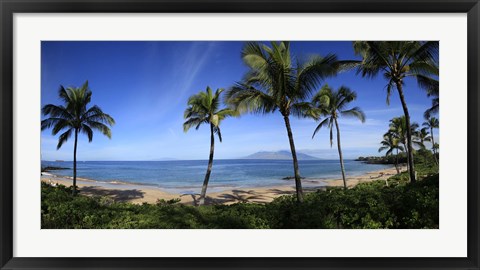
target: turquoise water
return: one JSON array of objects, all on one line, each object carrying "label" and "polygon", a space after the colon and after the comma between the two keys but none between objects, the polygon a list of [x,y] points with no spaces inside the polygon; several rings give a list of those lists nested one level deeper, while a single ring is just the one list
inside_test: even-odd
[{"label": "turquoise water", "polygon": [[[208,161],[204,160],[192,160],[190,161],[93,161],[77,162],[77,176],[105,183],[115,183],[120,182],[144,185],[156,186],[170,191],[184,193],[198,193],[204,179]],[[293,181],[281,180],[285,177],[293,176],[293,166],[291,160],[215,160],[213,166],[209,184],[209,191],[217,191],[234,188],[238,188],[282,185],[289,184],[293,185]],[[306,178],[303,185],[308,186],[308,179],[324,179],[341,178],[339,160],[299,160],[299,166],[301,175]],[[360,175],[370,171],[380,170],[391,166],[386,165],[368,164],[351,160],[346,160],[345,165],[347,176]],[[73,176],[73,162],[60,162],[42,161],[42,166],[67,167],[71,169],[54,171],[49,173],[62,176]]]}]

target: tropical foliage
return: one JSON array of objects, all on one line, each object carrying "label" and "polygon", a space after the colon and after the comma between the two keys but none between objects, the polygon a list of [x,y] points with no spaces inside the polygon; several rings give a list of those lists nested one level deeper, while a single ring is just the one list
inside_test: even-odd
[{"label": "tropical foliage", "polygon": [[386,86],[387,92],[387,104],[389,104],[390,96],[394,89],[397,89],[404,113],[406,125],[406,147],[408,162],[410,180],[415,183],[415,171],[413,157],[413,150],[412,133],[410,120],[410,116],[403,88],[405,84],[405,79],[411,77],[416,79],[419,86],[427,91],[427,94],[431,94],[433,89],[438,89],[438,80],[434,79],[438,76],[438,41],[432,41],[424,42],[416,41],[358,41],[353,43],[355,53],[361,56],[362,60],[357,71],[364,77],[374,77],[379,73],[383,73],[384,78],[388,81]]},{"label": "tropical foliage", "polygon": [[[390,120],[389,128],[388,133],[395,137],[402,144],[404,149],[407,153],[408,158],[407,135],[408,133],[407,128],[407,124],[405,116],[399,116],[401,117],[396,117]],[[416,122],[412,122],[410,126],[410,133],[413,135],[417,134],[417,130],[419,126]],[[422,148],[424,147],[423,143],[415,136],[412,136],[412,143],[416,146]],[[412,151],[416,151],[413,148]]]},{"label": "tropical foliage", "polygon": [[393,134],[395,133],[391,133],[389,132],[384,135],[384,139],[380,142],[382,146],[378,149],[379,152],[386,151],[385,156],[393,155],[394,150],[395,152],[396,150],[395,161],[395,167],[398,175],[400,172],[398,164],[399,151],[404,151],[404,147],[399,144],[400,143],[400,139]]},{"label": "tropical foliage", "polygon": [[[42,109],[43,116],[49,116],[41,122],[42,130],[52,128],[52,135],[60,133],[57,150],[73,135],[74,139],[73,168],[73,186],[68,188],[61,185],[56,187],[42,182],[42,228],[154,228],[158,229],[169,228],[262,228],[438,228],[439,221],[438,146],[433,134],[434,129],[439,127],[439,120],[432,116],[439,110],[438,55],[438,42],[397,41],[393,42],[369,42],[359,41],[353,43],[354,51],[362,57],[362,61],[339,61],[333,53],[324,57],[314,56],[303,62],[290,53],[290,42],[272,42],[268,45],[257,42],[244,43],[241,56],[248,69],[243,79],[228,90],[222,100],[223,89],[213,90],[209,88],[189,97],[184,114],[183,128],[186,133],[192,128],[199,129],[202,125],[209,126],[210,148],[208,164],[198,202],[203,207],[194,207],[180,204],[180,199],[140,205],[116,202],[107,197],[71,196],[76,194],[78,133],[86,134],[90,143],[95,129],[111,139],[111,128],[115,123],[114,119],[96,106],[88,107],[92,94],[87,81],[80,88],[60,86],[59,95],[63,105],[47,104]],[[261,204],[239,203],[231,205],[205,205],[206,195],[214,160],[215,146],[215,135],[222,143],[221,122],[228,117],[238,117],[241,113],[266,114],[278,112],[282,115],[287,133],[293,164],[296,194],[278,197],[269,203]],[[367,157],[359,160],[370,163],[394,164],[398,174],[385,180],[359,184],[347,189],[347,180],[342,152],[339,119],[343,117],[353,117],[365,123],[365,114],[360,108],[347,106],[357,98],[356,92],[343,85],[335,91],[326,84],[318,91],[318,86],[325,80],[352,66],[364,77],[373,77],[382,72],[387,82],[387,105],[394,90],[398,92],[404,115],[390,120],[388,130],[383,136],[378,152],[385,152],[385,157]],[[291,116],[302,118],[312,118],[318,121],[311,139],[323,128],[329,128],[330,148],[334,142],[334,125],[344,188],[327,187],[304,195],[293,133],[290,121]],[[413,77],[432,99],[432,106],[425,111],[425,121],[421,130],[417,123],[411,121],[404,91],[405,81],[409,77]],[[398,163],[407,161],[408,172],[401,173]],[[424,146],[426,141],[432,145],[432,152]]]},{"label": "tropical foliage", "polygon": [[347,183],[341,147],[340,130],[338,122],[338,118],[341,116],[346,117],[353,117],[359,119],[362,123],[365,122],[365,113],[358,107],[347,109],[347,105],[351,102],[355,100],[357,96],[355,92],[344,86],[340,87],[337,91],[332,90],[328,85],[324,85],[320,91],[313,97],[312,103],[319,111],[321,116],[326,117],[318,125],[314,131],[312,139],[318,131],[323,127],[328,127],[330,134],[330,145],[332,148],[333,142],[333,125],[335,125],[337,138],[337,144],[344,188],[347,188]]},{"label": "tropical foliage", "polygon": [[190,97],[188,101],[188,106],[184,113],[184,117],[186,120],[183,125],[184,132],[186,132],[193,127],[198,130],[201,125],[204,124],[208,125],[210,129],[210,149],[209,160],[206,173],[202,187],[199,202],[200,206],[204,204],[208,184],[213,164],[214,152],[214,145],[215,141],[214,134],[218,136],[219,141],[222,142],[222,138],[220,126],[221,123],[225,118],[238,115],[236,111],[229,108],[221,108],[221,101],[220,96],[224,89],[217,89],[215,94],[209,86],[206,90]]},{"label": "tropical foliage", "polygon": [[64,143],[73,135],[74,139],[73,170],[73,187],[72,192],[75,196],[76,190],[77,167],[76,160],[77,153],[78,133],[86,134],[90,143],[93,139],[93,130],[99,131],[104,135],[111,139],[111,131],[109,127],[114,125],[115,121],[111,116],[103,112],[100,107],[95,105],[89,108],[86,108],[91,101],[92,93],[88,85],[88,80],[80,88],[72,87],[65,88],[61,85],[58,93],[60,98],[63,102],[63,105],[55,105],[51,104],[45,105],[42,109],[43,116],[50,116],[41,121],[41,130],[52,128],[52,134],[56,136],[59,132],[63,132],[59,137],[57,146],[57,150],[61,148]]},{"label": "tropical foliage", "polygon": [[388,179],[388,188],[383,180],[360,184],[350,189],[332,188],[322,191],[307,193],[302,204],[296,203],[296,196],[282,196],[267,204],[238,203],[231,205],[207,205],[200,207],[189,206],[178,203],[178,200],[159,201],[155,204],[145,204],[117,203],[106,197],[69,196],[71,189],[63,186],[53,187],[47,184],[42,183],[41,220],[43,229],[77,228],[88,229],[250,229],[272,229],[317,228],[330,229],[341,228],[345,229],[378,228],[404,229],[411,228],[439,228],[439,192],[438,175],[433,168],[419,164],[419,177],[424,180],[408,184],[408,176],[403,173]]},{"label": "tropical foliage", "polygon": [[334,54],[329,54],[324,57],[316,56],[305,62],[301,62],[290,54],[290,42],[272,42],[269,46],[256,42],[247,42],[242,50],[242,59],[249,69],[243,80],[228,90],[226,101],[240,111],[261,114],[273,113],[279,111],[283,118],[289,139],[290,149],[292,154],[297,198],[299,202],[303,201],[303,191],[293,135],[290,122],[290,115],[301,117],[316,117],[315,111],[307,100],[320,82],[330,76],[336,75],[342,65]]}]

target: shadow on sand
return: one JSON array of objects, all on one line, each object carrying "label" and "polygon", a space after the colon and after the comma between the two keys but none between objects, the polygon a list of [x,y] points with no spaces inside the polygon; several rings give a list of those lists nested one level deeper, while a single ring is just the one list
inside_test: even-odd
[{"label": "shadow on sand", "polygon": [[[255,203],[263,203],[271,200],[272,197],[257,193],[253,190],[232,190],[231,193],[226,193],[219,195],[215,198],[209,197],[208,194],[205,200],[205,205],[233,204],[234,203],[246,203],[250,202]],[[194,206],[198,206],[199,202],[200,194],[184,194],[180,197],[187,196],[191,196]],[[186,204],[193,204],[190,202]]]},{"label": "shadow on sand", "polygon": [[143,198],[145,193],[139,190],[135,189],[130,190],[130,189],[126,190],[118,189],[103,189],[96,186],[87,186],[79,188],[82,195],[93,196],[104,196],[108,197],[112,199],[116,202],[128,202],[137,199]]},{"label": "shadow on sand", "polygon": [[[221,194],[214,198],[207,196],[205,199],[205,205],[233,204],[234,203],[266,203],[272,201],[276,197],[284,195],[293,195],[296,193],[295,190],[291,190],[269,189],[265,192],[257,192],[254,190],[244,190],[236,189],[226,193]],[[184,203],[190,205],[198,206],[200,194],[184,194],[179,197],[188,196],[192,198],[193,202]],[[318,190],[320,188],[317,187],[313,188],[304,188],[304,192],[310,192]]]}]

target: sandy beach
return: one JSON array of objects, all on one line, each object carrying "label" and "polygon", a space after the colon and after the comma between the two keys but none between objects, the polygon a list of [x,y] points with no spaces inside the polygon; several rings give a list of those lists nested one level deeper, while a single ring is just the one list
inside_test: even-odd
[{"label": "sandy beach", "polygon": [[[170,193],[157,187],[119,183],[100,183],[92,180],[77,178],[77,185],[82,195],[93,196],[106,196],[118,202],[129,202],[137,204],[146,203],[156,203],[158,199],[170,200],[178,198],[181,199],[180,203],[188,205],[196,205],[198,200],[199,194],[180,194]],[[241,202],[263,203],[272,201],[276,197],[295,193],[295,189],[294,180],[289,180],[285,185],[255,188],[243,188],[226,190],[219,192],[209,193],[207,189],[206,204],[231,204]],[[396,169],[393,167],[385,169],[371,172],[359,176],[347,177],[347,183],[350,188],[360,183],[368,182],[376,180],[384,180],[396,174]],[[343,179],[314,179],[310,178],[302,180],[305,192],[311,192],[320,189],[324,189],[328,186],[343,186]],[[41,180],[52,185],[60,185],[72,186],[72,179],[65,177],[56,176],[50,173],[42,173]],[[404,171],[407,169],[403,166],[400,171]]]}]

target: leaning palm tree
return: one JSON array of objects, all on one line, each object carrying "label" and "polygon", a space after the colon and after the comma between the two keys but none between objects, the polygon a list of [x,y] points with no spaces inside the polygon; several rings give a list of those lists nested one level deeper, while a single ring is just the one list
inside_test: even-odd
[{"label": "leaning palm tree", "polygon": [[413,156],[412,135],[410,127],[410,116],[403,89],[406,77],[411,77],[416,78],[418,83],[421,88],[426,89],[428,94],[429,89],[434,88],[435,81],[434,77],[438,76],[438,41],[432,41],[425,42],[415,41],[389,41],[385,42],[365,41],[358,41],[353,43],[355,53],[361,55],[363,58],[358,70],[364,77],[375,77],[380,71],[388,81],[386,86],[387,92],[387,103],[389,103],[389,98],[394,88],[397,89],[400,99],[406,120],[407,130],[407,158],[409,166],[409,173],[411,182],[415,182],[415,176]]},{"label": "leaning palm tree", "polygon": [[234,110],[227,108],[220,109],[221,102],[220,95],[224,90],[218,88],[214,94],[211,88],[207,87],[205,93],[203,91],[191,96],[188,101],[188,106],[184,113],[184,117],[186,120],[183,124],[184,133],[194,126],[197,131],[202,124],[208,124],[210,128],[210,152],[208,165],[199,200],[199,205],[203,205],[205,202],[205,198],[208,184],[213,164],[214,150],[214,145],[215,141],[214,134],[217,134],[219,141],[222,142],[222,137],[220,127],[221,121],[230,116],[236,116],[237,114]]},{"label": "leaning palm tree", "polygon": [[340,130],[338,122],[338,118],[341,116],[346,117],[354,117],[360,120],[362,123],[365,122],[365,115],[359,107],[355,107],[350,109],[346,109],[346,106],[351,102],[355,100],[357,96],[355,92],[344,86],[340,87],[337,91],[332,90],[328,85],[324,85],[320,91],[314,96],[312,102],[315,107],[319,109],[321,116],[327,117],[322,121],[321,121],[314,131],[312,138],[312,140],[315,135],[323,126],[327,126],[330,131],[330,145],[332,148],[333,142],[333,125],[335,125],[337,137],[337,144],[344,187],[347,188],[343,158],[341,147]]},{"label": "leaning palm tree", "polygon": [[387,132],[384,136],[383,140],[381,141],[381,145],[382,145],[378,150],[378,152],[387,151],[385,155],[386,156],[392,155],[396,149],[395,165],[396,170],[398,175],[400,172],[398,165],[398,161],[399,151],[404,151],[404,149],[399,143],[399,139],[395,137],[393,133],[391,133]]},{"label": "leaning palm tree", "polygon": [[250,112],[260,114],[274,113],[278,110],[283,117],[289,141],[293,162],[297,199],[298,203],[303,201],[303,193],[293,135],[290,122],[290,115],[301,117],[316,117],[315,112],[309,102],[304,102],[310,95],[321,81],[327,77],[333,76],[339,71],[341,64],[335,55],[330,54],[325,57],[315,56],[305,62],[296,61],[290,54],[290,42],[272,42],[270,47],[257,42],[247,42],[242,49],[242,59],[249,69],[242,82],[239,82],[227,92],[227,102],[242,112]]},{"label": "leaning palm tree", "polygon": [[439,121],[438,119],[434,117],[431,117],[425,120],[428,120],[422,124],[424,126],[429,129],[430,129],[430,137],[432,145],[432,149],[434,156],[435,161],[438,166],[438,161],[436,155],[436,150],[439,149],[435,147],[436,144],[434,139],[433,130],[435,128],[439,128]]},{"label": "leaning palm tree", "polygon": [[111,116],[103,112],[100,107],[95,105],[89,108],[87,106],[91,100],[92,93],[88,85],[88,80],[80,88],[72,87],[65,88],[60,85],[59,96],[64,103],[63,105],[56,105],[50,104],[46,105],[41,109],[44,116],[51,116],[41,122],[41,129],[44,130],[53,127],[52,134],[55,135],[60,131],[64,131],[60,136],[57,146],[57,150],[74,134],[73,178],[73,185],[72,194],[76,195],[76,181],[77,171],[76,160],[78,137],[78,133],[83,133],[88,136],[88,141],[91,142],[93,138],[93,130],[97,130],[109,138],[111,138],[111,131],[109,127],[114,125],[115,121]]}]

